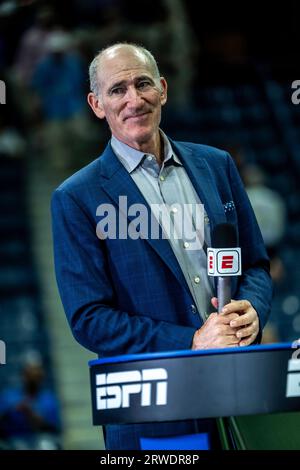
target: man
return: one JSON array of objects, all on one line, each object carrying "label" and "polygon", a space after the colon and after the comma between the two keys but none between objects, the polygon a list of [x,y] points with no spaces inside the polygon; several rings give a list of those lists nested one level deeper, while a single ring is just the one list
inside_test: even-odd
[{"label": "man", "polygon": [[59,448],[60,418],[60,412],[57,399],[53,391],[44,386],[45,370],[39,358],[30,358],[25,361],[22,370],[22,378],[20,387],[11,387],[4,390],[0,395],[0,435],[10,448],[15,449],[24,449]]},{"label": "man", "polygon": [[[159,128],[161,108],[167,101],[167,82],[159,73],[155,60],[149,51],[136,45],[119,43],[105,49],[95,58],[90,67],[91,90],[87,101],[98,118],[107,120],[113,137],[100,157],[64,182],[54,193],[52,205],[56,274],[62,300],[73,334],[82,345],[102,356],[187,349],[201,349],[221,347],[238,347],[258,342],[269,313],[271,298],[271,283],[268,270],[268,259],[254,215],[232,160],[227,153],[207,146],[171,141]],[[211,227],[223,222],[229,222],[236,225],[243,258],[243,276],[233,281],[233,301],[219,314],[210,311],[217,306],[217,299],[213,297],[214,285],[206,274],[206,255],[203,249],[189,250],[189,242],[174,236],[156,238],[139,233],[130,210],[125,214],[122,197],[126,197],[127,207],[132,209],[138,204],[148,209],[147,218],[156,204],[165,204],[175,216],[174,204],[204,204],[205,214],[204,239],[209,244]],[[111,449],[138,449],[140,437],[188,434],[207,429],[212,423],[208,420],[113,426],[106,426],[106,448]],[[105,236],[105,223],[113,221],[119,230],[125,218],[129,236]],[[110,207],[115,208],[118,217],[105,219]]]}]

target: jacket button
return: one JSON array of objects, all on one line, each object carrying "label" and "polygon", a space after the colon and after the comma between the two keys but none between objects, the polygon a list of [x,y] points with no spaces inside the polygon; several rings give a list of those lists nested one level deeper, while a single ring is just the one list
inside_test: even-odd
[{"label": "jacket button", "polygon": [[197,309],[195,305],[193,303],[191,306],[191,310],[193,314],[196,314],[197,313]]}]

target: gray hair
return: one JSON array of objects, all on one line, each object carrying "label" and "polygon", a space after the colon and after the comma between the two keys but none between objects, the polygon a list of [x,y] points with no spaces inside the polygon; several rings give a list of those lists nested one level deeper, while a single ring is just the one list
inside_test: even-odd
[{"label": "gray hair", "polygon": [[127,46],[138,51],[144,56],[150,67],[156,80],[159,81],[160,77],[160,74],[157,63],[154,57],[151,52],[142,46],[134,43],[119,42],[107,47],[106,47],[99,51],[90,64],[89,68],[89,72],[90,88],[91,92],[98,96],[100,95],[100,89],[98,77],[98,67],[102,58],[106,52],[115,47],[122,46]]}]

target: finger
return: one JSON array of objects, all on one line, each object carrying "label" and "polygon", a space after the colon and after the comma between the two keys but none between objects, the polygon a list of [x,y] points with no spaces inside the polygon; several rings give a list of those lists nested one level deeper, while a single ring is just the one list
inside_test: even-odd
[{"label": "finger", "polygon": [[217,314],[216,314],[217,316],[214,320],[216,326],[217,324],[219,328],[225,326],[226,326],[227,330],[229,328],[231,332],[235,333],[241,328],[237,327],[232,327],[230,324],[231,320],[235,319],[239,317],[238,314],[230,314],[232,315],[228,316],[232,318],[228,318],[225,316],[221,316]]},{"label": "finger", "polygon": [[238,338],[242,338],[247,337],[255,333],[257,334],[258,332],[258,324],[255,320],[250,326],[243,328],[237,330],[236,335]]},{"label": "finger", "polygon": [[217,309],[218,307],[218,299],[216,297],[212,297],[211,299],[211,303],[213,306],[213,307]]},{"label": "finger", "polygon": [[238,347],[240,342],[241,341],[237,341],[237,338],[233,335],[229,335],[225,337],[224,338],[224,339],[226,346],[231,347]]},{"label": "finger", "polygon": [[240,340],[235,336],[237,335],[227,335],[226,340],[227,340],[229,344],[239,344],[240,342]]},{"label": "finger", "polygon": [[249,301],[247,300],[233,300],[222,308],[222,313],[228,314],[227,313],[237,312],[241,312],[245,311],[251,307],[251,305]]},{"label": "finger", "polygon": [[253,334],[246,338],[243,338],[243,339],[239,344],[241,347],[248,346],[253,343],[257,335],[255,332],[254,334]]},{"label": "finger", "polygon": [[223,325],[219,327],[219,333],[222,335],[229,335],[233,337],[238,338],[238,341],[240,341],[240,338],[237,337],[237,330],[233,328],[232,328],[228,325]]},{"label": "finger", "polygon": [[251,308],[250,310],[245,313],[241,315],[239,315],[239,317],[234,319],[230,321],[230,326],[235,327],[240,327],[244,326],[249,325],[255,321],[257,317],[257,315],[254,309]]},{"label": "finger", "polygon": [[[239,315],[236,313],[233,313],[229,314],[220,316],[221,320],[224,324],[230,324],[230,322],[235,320],[239,318]],[[232,326],[231,324],[230,326]]]},{"label": "finger", "polygon": [[232,346],[238,347],[239,345],[239,341],[237,341],[237,338],[233,335],[231,336],[224,336],[219,338],[217,342],[218,347],[223,348],[230,347],[234,347]]}]

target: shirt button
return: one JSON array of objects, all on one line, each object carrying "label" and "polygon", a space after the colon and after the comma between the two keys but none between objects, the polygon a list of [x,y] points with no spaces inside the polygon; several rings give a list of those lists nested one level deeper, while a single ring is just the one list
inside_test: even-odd
[{"label": "shirt button", "polygon": [[204,221],[207,225],[209,222],[209,217],[207,216],[204,217]]},{"label": "shirt button", "polygon": [[178,211],[177,207],[172,207],[171,210],[173,213],[177,213]]},{"label": "shirt button", "polygon": [[191,306],[191,310],[193,314],[196,314],[197,313],[197,309],[195,305],[193,303]]},{"label": "shirt button", "polygon": [[165,179],[165,177],[163,176],[161,176],[159,177],[160,181],[164,181]]},{"label": "shirt button", "polygon": [[194,277],[194,282],[197,284],[201,283],[200,282],[200,278],[197,276]]},{"label": "shirt button", "polygon": [[150,154],[148,157],[147,155],[147,160],[151,161],[153,158]]},{"label": "shirt button", "polygon": [[183,246],[185,247],[183,248],[187,248],[191,245],[187,242],[184,242]]}]

